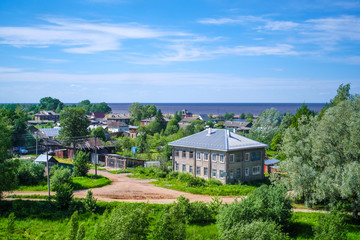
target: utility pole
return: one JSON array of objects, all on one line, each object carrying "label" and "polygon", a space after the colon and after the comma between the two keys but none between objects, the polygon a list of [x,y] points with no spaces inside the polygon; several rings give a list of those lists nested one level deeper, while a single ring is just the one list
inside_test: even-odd
[{"label": "utility pole", "polygon": [[95,176],[97,176],[97,150],[96,137],[96,133],[94,134],[95,138],[95,160],[94,158],[95,164]]},{"label": "utility pole", "polygon": [[35,132],[36,146],[36,159],[38,156],[38,142],[37,135],[37,131]]},{"label": "utility pole", "polygon": [[48,153],[49,149],[48,148],[48,143],[46,146],[46,150],[47,166],[47,178],[48,192],[49,202],[50,200],[50,187],[49,172],[49,164]]}]

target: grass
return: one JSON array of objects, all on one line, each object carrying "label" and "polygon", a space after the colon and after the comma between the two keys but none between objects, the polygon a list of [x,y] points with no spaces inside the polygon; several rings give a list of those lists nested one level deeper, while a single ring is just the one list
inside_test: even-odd
[{"label": "grass", "polygon": [[218,230],[216,224],[208,224],[206,225],[187,225],[186,231],[187,239],[198,240],[207,240],[218,239]]},{"label": "grass", "polygon": [[[71,181],[74,188],[74,190],[78,190],[96,188],[102,187],[111,184],[111,180],[103,176],[99,175],[95,176],[94,174],[89,174],[85,177],[72,177]],[[44,181],[40,183],[40,184],[32,186],[20,186],[16,189],[13,190],[15,191],[46,191],[48,190],[46,181]]]},{"label": "grass", "polygon": [[196,186],[190,187],[184,182],[177,179],[160,179],[151,183],[157,186],[170,189],[191,193],[195,194],[199,194],[217,196],[243,196],[248,194],[258,187],[253,186],[236,184],[236,185],[205,186]]},{"label": "grass", "polygon": [[[98,164],[97,167],[98,170],[105,170],[107,169],[103,167],[105,166],[101,164]],[[95,164],[90,164],[90,169],[95,169]]]},{"label": "grass", "polygon": [[[14,195],[9,195],[5,197],[8,198],[14,198],[29,199],[48,199],[48,196],[46,195],[33,194],[31,195],[20,195],[12,194]],[[54,199],[54,196],[50,196],[51,199]]]},{"label": "grass", "polygon": [[130,169],[120,169],[118,170],[112,170],[107,172],[114,174],[128,173],[132,173],[134,171]]}]

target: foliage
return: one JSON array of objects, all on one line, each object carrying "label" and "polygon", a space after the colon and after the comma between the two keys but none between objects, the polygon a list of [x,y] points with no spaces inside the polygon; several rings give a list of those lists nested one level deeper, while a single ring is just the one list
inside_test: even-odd
[{"label": "foliage", "polygon": [[15,228],[15,218],[16,220],[14,212],[11,212],[8,217],[7,222],[7,227],[6,229],[9,234],[14,232]]},{"label": "foliage", "polygon": [[295,128],[299,127],[298,126],[298,122],[300,118],[302,118],[302,122],[303,124],[309,121],[310,121],[310,117],[314,117],[315,116],[315,112],[308,109],[307,105],[303,104],[299,109],[298,108],[295,115],[292,119],[291,126]]},{"label": "foliage", "polygon": [[229,120],[232,121],[235,115],[232,111],[231,113],[226,112],[224,116],[225,120]]},{"label": "foliage", "polygon": [[96,176],[91,174],[89,174],[85,177],[73,177],[71,180],[71,182],[75,190],[76,189],[77,190],[82,189],[97,188],[105,186],[111,184],[111,180],[103,176],[99,175]]},{"label": "foliage", "polygon": [[135,125],[139,125],[141,120],[148,118],[153,117],[157,114],[157,109],[155,105],[148,105],[150,104],[143,105],[136,102],[129,106],[128,112],[132,115],[131,122],[131,123]]},{"label": "foliage", "polygon": [[93,194],[91,190],[88,190],[86,197],[84,200],[84,206],[87,211],[91,212],[95,212],[96,210],[97,205],[96,204],[97,200],[93,197]]},{"label": "foliage", "polygon": [[251,193],[245,198],[240,201],[235,201],[231,204],[222,206],[218,215],[217,224],[221,235],[222,234],[228,232],[238,224],[247,224],[256,221],[273,221],[279,224],[286,224],[291,216],[291,206],[290,202],[286,197],[287,192],[285,188],[281,186],[268,186],[264,185]]},{"label": "foliage", "polygon": [[86,176],[90,168],[89,163],[89,157],[90,153],[86,153],[82,151],[78,151],[74,159],[73,166],[73,176],[77,177]]},{"label": "foliage", "polygon": [[320,111],[319,116],[319,118],[320,120],[328,109],[337,105],[341,102],[349,99],[352,97],[350,93],[350,84],[344,84],[346,85],[341,84],[337,90],[337,95],[334,97],[335,98],[330,100],[330,103],[326,104],[324,108]]},{"label": "foliage", "polygon": [[277,240],[288,239],[286,234],[282,233],[279,225],[274,222],[268,221],[252,221],[254,222],[243,224],[238,222],[235,226],[221,234],[221,239],[226,240],[240,240],[244,239],[265,240]]},{"label": "foliage", "polygon": [[73,195],[73,190],[72,186],[68,183],[63,183],[65,184],[61,184],[56,190],[56,193],[55,198],[57,205],[60,209],[68,209],[72,201]]},{"label": "foliage", "polygon": [[100,127],[94,128],[92,129],[90,135],[92,137],[96,137],[102,140],[103,141],[105,141],[106,140],[105,131],[103,127],[99,126]]},{"label": "foliage", "polygon": [[71,107],[65,107],[63,111],[61,111],[60,116],[60,123],[61,129],[58,137],[63,143],[68,144],[72,143],[74,148],[76,143],[80,143],[85,141],[88,136],[89,132],[88,133],[89,120],[87,119],[85,110],[81,108]]},{"label": "foliage", "polygon": [[16,176],[17,176],[18,182],[21,185],[35,185],[41,182],[44,178],[45,166],[42,164],[37,164],[30,160],[16,160],[16,165],[18,165]]},{"label": "foliage", "polygon": [[338,212],[335,211],[328,214],[327,214],[319,219],[319,224],[314,227],[314,239],[319,240],[338,240],[347,239],[346,234],[344,230],[345,226],[344,221],[344,217]]},{"label": "foliage", "polygon": [[[48,110],[55,111],[59,113],[59,111],[60,109],[61,111],[64,106],[64,102],[63,104],[59,99],[50,97],[45,97],[41,99],[40,98],[39,109],[40,110]],[[58,111],[56,111],[57,109]]]},{"label": "foliage", "polygon": [[51,188],[52,190],[57,191],[60,187],[61,185],[66,183],[69,184],[70,184],[71,180],[71,170],[67,168],[60,167],[60,168],[53,166],[50,172],[51,177],[50,180]]},{"label": "foliage", "polygon": [[143,207],[141,208],[123,208],[119,207],[115,209],[109,214],[104,215],[102,221],[98,223],[96,230],[95,239],[101,239],[105,240],[116,239],[123,240],[132,239],[137,240],[146,239],[149,231],[148,209]]},{"label": "foliage", "polygon": [[113,110],[104,102],[102,102],[98,104],[93,104],[88,100],[83,100],[76,106],[85,110],[87,114],[89,114],[93,112],[98,112],[109,113]]},{"label": "foliage", "polygon": [[168,122],[168,123],[164,132],[165,135],[169,135],[177,133],[179,129],[178,120],[174,118],[172,119]]},{"label": "foliage", "polygon": [[76,240],[76,238],[78,230],[79,224],[79,220],[78,211],[75,211],[72,215],[70,221],[68,223],[66,240]]},{"label": "foliage", "polygon": [[274,108],[271,108],[261,112],[255,123],[253,125],[249,132],[248,137],[249,137],[258,141],[269,144],[275,135],[280,124],[281,120],[279,112]]},{"label": "foliage", "polygon": [[84,239],[86,234],[85,225],[86,224],[82,223],[79,225],[78,231],[76,236],[76,240],[80,240]]}]

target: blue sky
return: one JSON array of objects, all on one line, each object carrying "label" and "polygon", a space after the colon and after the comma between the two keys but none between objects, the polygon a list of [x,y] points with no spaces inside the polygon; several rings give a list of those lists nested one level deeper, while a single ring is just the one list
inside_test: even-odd
[{"label": "blue sky", "polygon": [[58,98],[64,102],[78,102],[85,99],[95,102],[237,102],[328,102],[335,94],[339,84],[351,83],[351,93],[360,93],[360,1],[299,0],[295,1],[239,0],[235,1],[219,0],[186,1],[180,0],[65,0],[59,1],[37,0],[1,0],[0,8],[0,102],[38,102],[42,97],[49,96]]}]

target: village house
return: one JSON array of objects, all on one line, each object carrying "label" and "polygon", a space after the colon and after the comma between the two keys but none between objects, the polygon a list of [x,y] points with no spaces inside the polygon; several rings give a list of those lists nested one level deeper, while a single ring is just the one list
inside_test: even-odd
[{"label": "village house", "polygon": [[118,114],[111,114],[107,115],[106,119],[108,124],[112,122],[122,122],[128,125],[130,124],[131,115],[126,113],[120,113]]},{"label": "village house", "polygon": [[225,129],[213,129],[209,128],[201,132],[169,143],[173,148],[172,160],[173,164],[173,170],[176,171],[189,173],[197,177],[208,179],[213,178],[220,181],[225,184],[235,183],[239,181],[243,182],[247,182],[264,179],[264,158],[267,145],[245,137]]},{"label": "village house", "polygon": [[236,129],[234,130],[239,131],[245,133],[249,133],[250,130],[252,126],[252,124],[251,122],[239,121],[225,121],[224,126],[227,129],[231,130]]},{"label": "village house", "polygon": [[122,133],[128,131],[129,131],[129,127],[126,123],[122,122],[110,122],[112,123],[108,123],[108,131],[111,133]]},{"label": "village house", "polygon": [[181,111],[182,117],[182,118],[191,117],[192,117],[192,113],[187,110],[188,109],[184,109]]},{"label": "village house", "polygon": [[40,111],[39,113],[35,114],[35,118],[34,120],[38,122],[45,121],[52,121],[56,122],[60,121],[60,115],[56,113],[53,111]]},{"label": "village house", "polygon": [[[148,118],[141,120],[140,124],[142,125],[140,126],[146,126],[150,124],[151,122],[155,121],[156,118],[154,117],[150,117],[152,118]],[[163,118],[166,124],[170,121],[170,119],[165,117]]]}]

